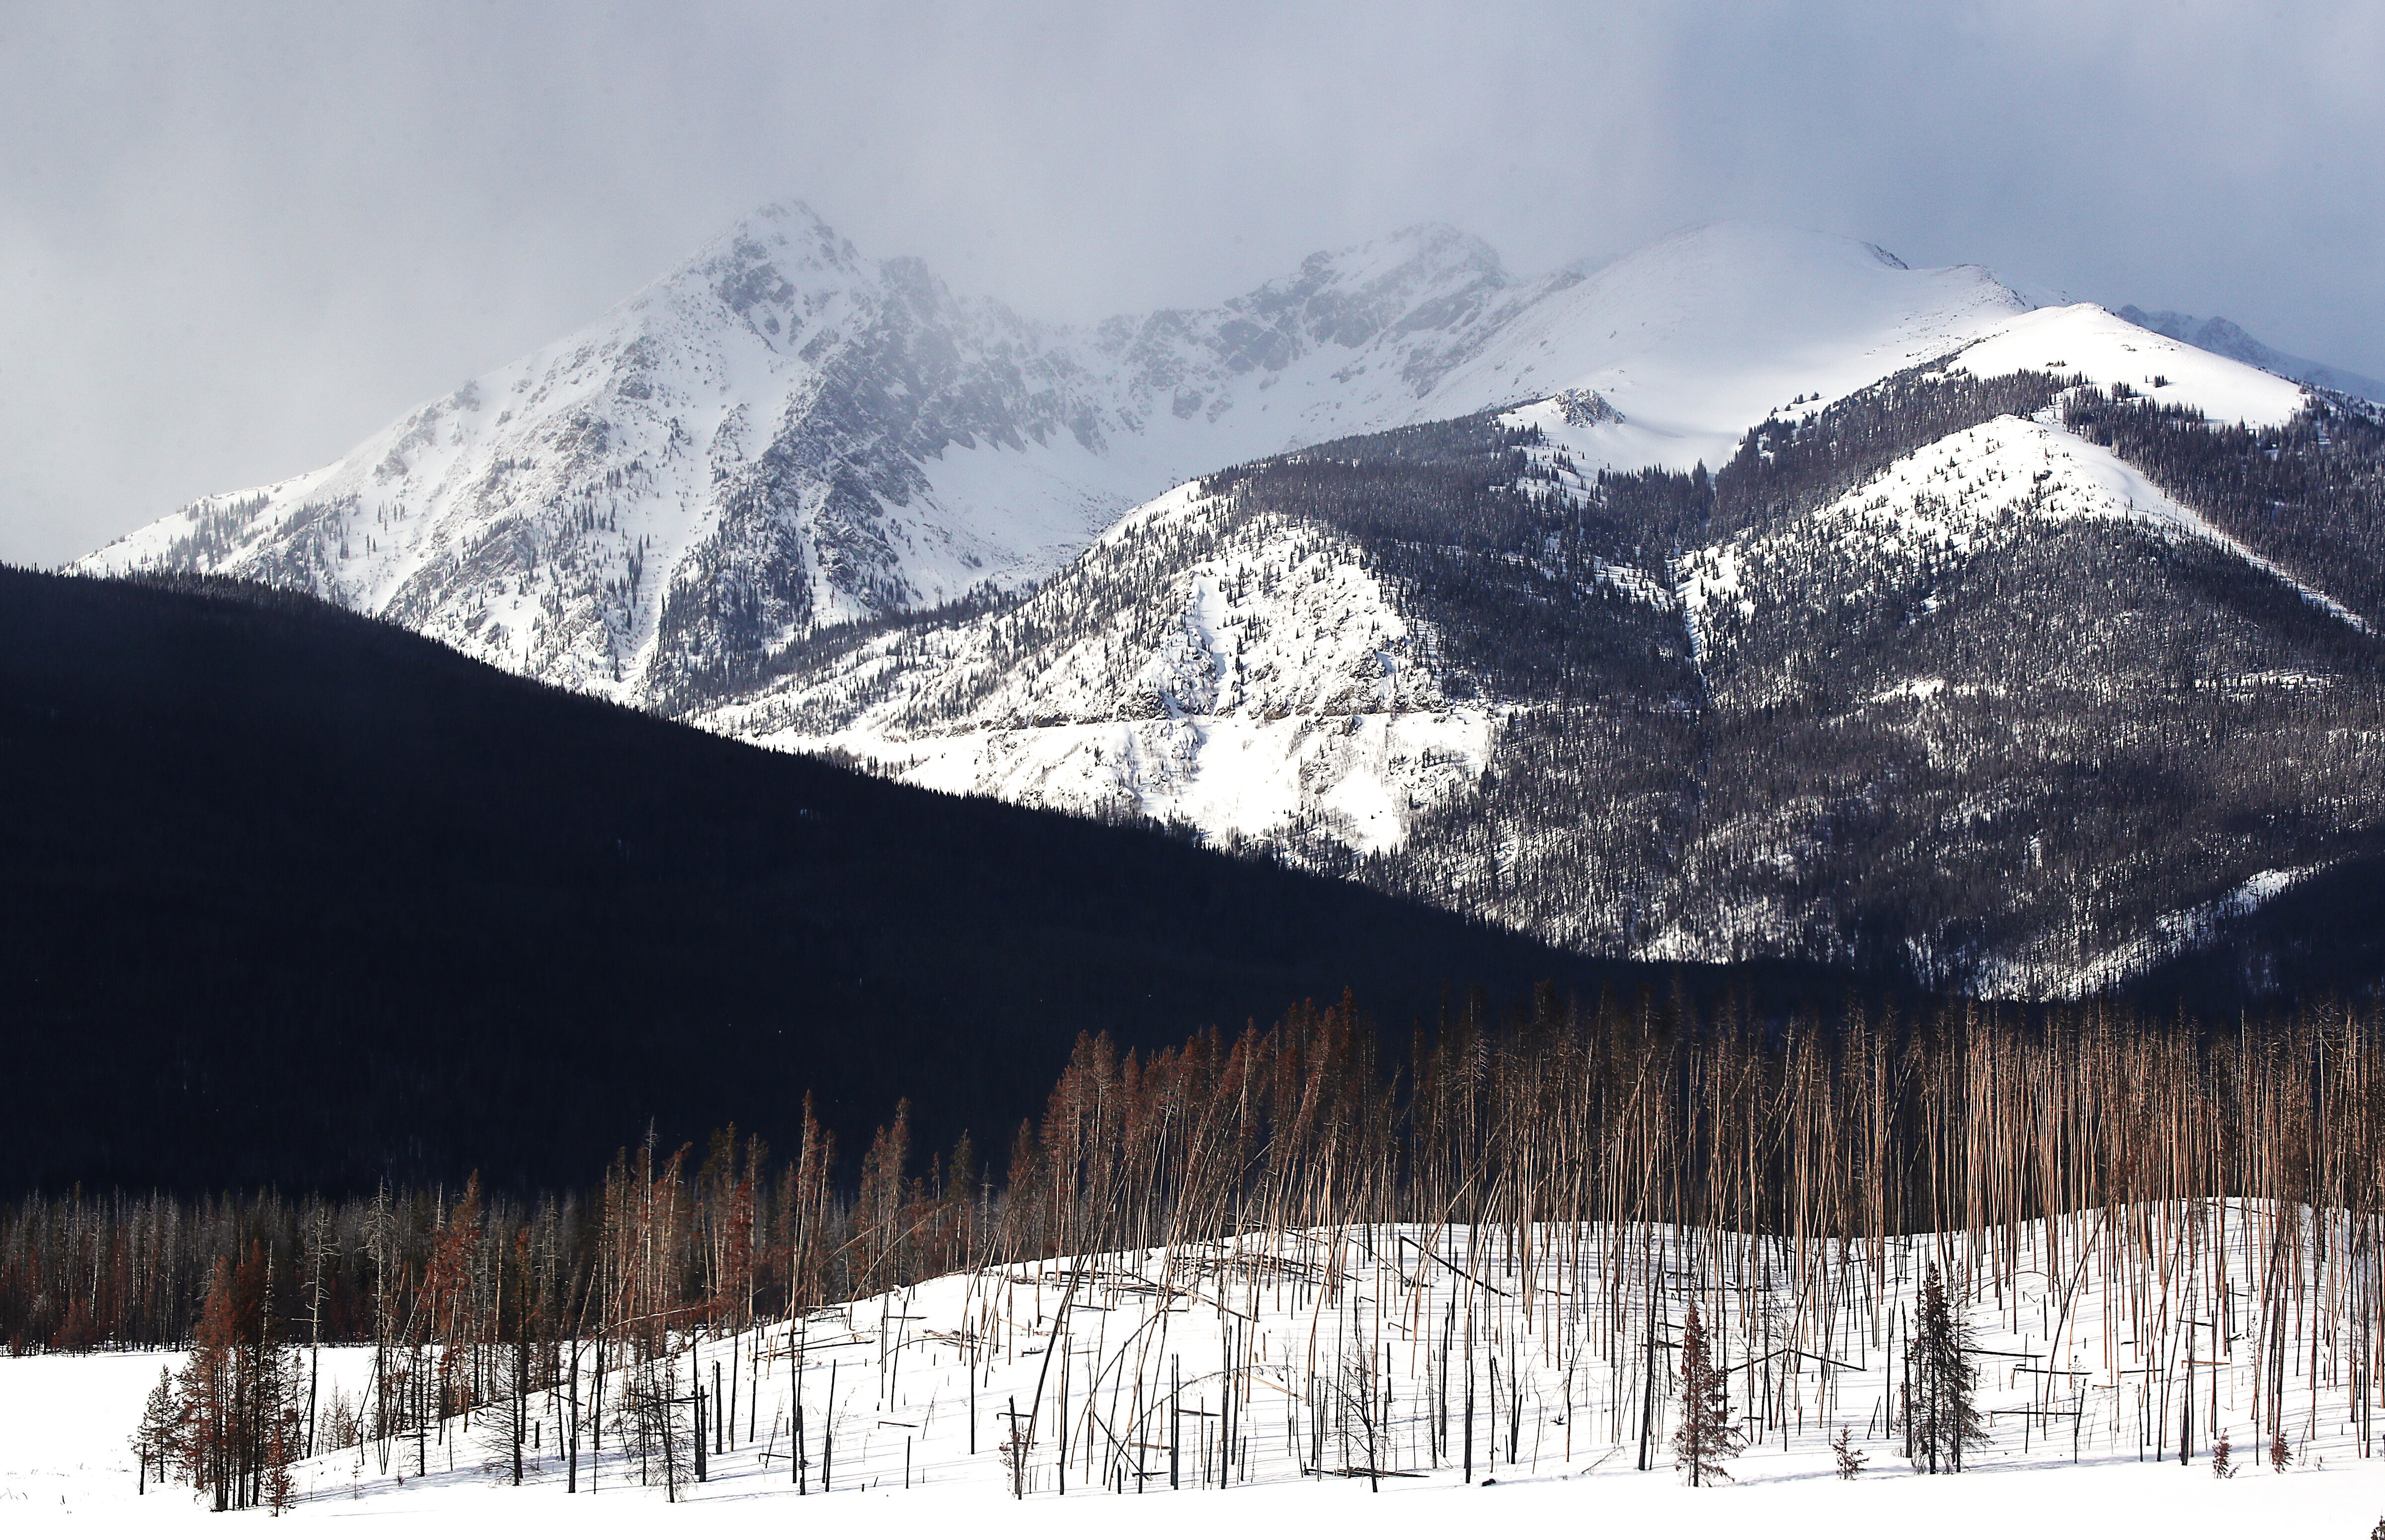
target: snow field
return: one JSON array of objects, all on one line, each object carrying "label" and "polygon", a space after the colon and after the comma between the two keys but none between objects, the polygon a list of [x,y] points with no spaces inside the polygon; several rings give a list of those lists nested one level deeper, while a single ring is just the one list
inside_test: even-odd
[{"label": "snow field", "polygon": [[2148,525],[2170,538],[2208,543],[2293,587],[2307,603],[2358,631],[2370,628],[2363,617],[2247,548],[2163,491],[2117,455],[2058,426],[2006,416],[1949,436],[1898,460],[1867,483],[1803,519],[1754,537],[1692,552],[1679,564],[1678,590],[1700,642],[1702,660],[1757,615],[1769,592],[1792,593],[1801,604],[1818,602],[1828,592],[1808,590],[1802,575],[1843,583],[1851,596],[1876,589],[1884,569],[1904,584],[1918,580],[1937,564],[1969,559],[1981,552],[2024,539],[2032,526],[2086,520],[2124,520]]},{"label": "snow field", "polygon": [[1957,354],[1953,364],[1983,378],[2030,370],[2082,377],[2105,389],[2122,385],[2164,405],[2193,405],[2213,421],[2261,427],[2281,426],[2304,409],[2307,397],[2302,385],[2237,361],[2179,342],[2123,319],[2096,305],[2084,304],[2034,310],[1992,331]]},{"label": "snow field", "polygon": [[[2366,1534],[2385,1508],[2376,1426],[2380,1316],[2377,1226],[2234,1201],[2143,1205],[1975,1232],[1845,1245],[1635,1225],[1537,1226],[1522,1231],[1401,1225],[1283,1233],[955,1274],[724,1338],[679,1343],[658,1367],[671,1389],[736,1387],[708,1481],[678,1488],[688,1513],[668,1511],[661,1457],[611,1420],[570,1497],[554,1447],[561,1395],[532,1395],[543,1448],[521,1491],[502,1484],[481,1429],[452,1421],[418,1447],[411,1434],[306,1462],[291,1523],[437,1524],[461,1534],[561,1521],[596,1534],[684,1522],[736,1534],[824,1521],[1050,1535],[1128,1522],[1167,1535],[1229,1523],[1364,1525],[1421,1536],[1467,1521],[1818,1535],[1925,1525],[1934,1534]],[[11,1531],[267,1522],[264,1515],[209,1516],[183,1487],[135,1498],[125,1436],[167,1353],[0,1360],[0,1505]],[[1973,1332],[1992,1444],[1959,1477],[1913,1475],[1889,1418],[1920,1275],[1935,1261]],[[1673,1335],[1690,1299],[1699,1301],[1749,1441],[1729,1488],[1686,1491],[1670,1468]],[[326,1352],[324,1379],[354,1396],[372,1372],[369,1348]],[[1842,1425],[1871,1463],[1854,1483],[1833,1479],[1829,1436]],[[2230,1437],[2239,1475],[2218,1482],[2210,1467],[2214,1434]],[[807,1493],[797,1495],[788,1457],[798,1406]],[[2263,1459],[2271,1429],[2281,1431],[2293,1462],[2274,1472]],[[1653,1406],[1651,1472],[1639,1472],[1642,1420]],[[1473,1477],[1498,1484],[1464,1488],[1470,1399]],[[631,1370],[608,1372],[608,1410]],[[1003,1449],[1016,1425],[1023,1460]]]}]

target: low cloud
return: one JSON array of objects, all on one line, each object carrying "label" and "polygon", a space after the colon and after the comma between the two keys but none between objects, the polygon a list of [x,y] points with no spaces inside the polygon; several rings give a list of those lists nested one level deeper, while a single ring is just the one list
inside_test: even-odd
[{"label": "low cloud", "polygon": [[1329,247],[1429,217],[1488,238],[1519,273],[1624,249],[1695,218],[1750,215],[1862,235],[1919,265],[1975,261],[2089,298],[2228,315],[2279,348],[2385,376],[2385,205],[2366,183],[2385,117],[2374,78],[2385,18],[2352,7],[1705,6],[631,6],[472,5],[384,7],[15,6],[0,19],[0,560],[55,564],[199,494],[292,475],[329,460],[410,404],[584,322],[755,205],[799,195],[870,253],[921,255],[953,284],[1059,320],[1219,299]]}]

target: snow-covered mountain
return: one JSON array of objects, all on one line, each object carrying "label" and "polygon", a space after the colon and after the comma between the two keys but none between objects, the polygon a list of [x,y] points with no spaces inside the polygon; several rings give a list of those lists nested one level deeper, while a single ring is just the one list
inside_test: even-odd
[{"label": "snow-covered mountain", "polygon": [[2128,321],[2211,353],[2243,362],[2284,378],[2385,404],[2385,382],[2270,348],[2225,317],[2204,318],[2175,311],[2146,312],[2134,305],[2124,305],[2117,314]]},{"label": "snow-covered mountain", "polygon": [[[1592,950],[1659,958],[1816,957],[2023,994],[2093,988],[2191,945],[2199,921],[2384,842],[2377,627],[2385,605],[2385,437],[2373,412],[2086,304],[2036,308],[1979,267],[1917,271],[1860,242],[1742,224],[1703,225],[1600,267],[1516,280],[1478,241],[1432,226],[1332,255],[1222,305],[1061,329],[950,293],[914,261],[865,262],[806,210],[758,215],[585,331],[419,410],[322,472],[187,508],[87,558],[86,571],[194,566],[299,587],[402,622],[509,668],[663,710],[739,739],[843,757],[913,782],[1102,816],[1149,816]],[[2299,768],[2264,782],[2261,755]]]},{"label": "snow-covered mountain", "polygon": [[[1615,409],[1580,389],[1456,420],[1331,442],[1181,485],[1132,513],[1031,595],[983,613],[879,627],[830,645],[695,717],[731,737],[844,756],[917,783],[1107,816],[1138,813],[1452,904],[1585,950],[1704,961],[1797,954],[1912,970],[1936,980],[2028,995],[2103,987],[2190,947],[2192,915],[2367,848],[2384,779],[2373,709],[2379,597],[2349,542],[2193,505],[2160,455],[2113,441],[2114,421],[2193,442],[2230,436],[2272,473],[2329,435],[2300,387],[2079,305],[2009,317],[1929,364],[1765,420],[1715,473],[1609,473]],[[2156,743],[2183,719],[2205,744],[2180,762]],[[2261,780],[2255,764],[2302,764],[2292,788]],[[2338,415],[2335,451],[2374,426]],[[2135,777],[2190,779],[2181,801]]]},{"label": "snow-covered mountain", "polygon": [[185,568],[257,578],[394,619],[506,668],[645,703],[682,709],[714,698],[823,626],[875,618],[1030,585],[1055,571],[1122,513],[1185,478],[1297,445],[1578,387],[1620,410],[1599,429],[1607,463],[1681,465],[1726,455],[1746,424],[1795,394],[1847,391],[2014,313],[2020,302],[1978,268],[1917,273],[1854,242],[1734,224],[1694,229],[1593,273],[1514,280],[1478,240],[1430,225],[1305,262],[1298,271],[1218,306],[1118,318],[1088,329],[1037,325],[992,302],[955,297],[916,260],[867,261],[805,208],[794,204],[758,213],[586,329],[415,410],[336,464],[278,484],[202,500],[93,554],[81,571]]}]

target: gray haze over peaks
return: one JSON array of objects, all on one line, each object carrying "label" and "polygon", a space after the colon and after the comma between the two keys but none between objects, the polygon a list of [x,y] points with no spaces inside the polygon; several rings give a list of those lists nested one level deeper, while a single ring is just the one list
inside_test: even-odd
[{"label": "gray haze over peaks", "polygon": [[2250,12],[2041,6],[48,6],[0,3],[0,561],[66,561],[197,497],[322,466],[404,412],[586,324],[757,206],[801,196],[866,253],[915,255],[956,293],[992,295],[1019,317],[1078,324],[1173,307],[1202,309],[1300,270],[1304,256],[1434,220],[1470,233],[1517,273],[1548,272],[1586,252],[1626,252],[1693,220],[1748,217],[1873,240],[1917,267],[1979,262],[2018,282],[2228,314],[2276,348],[2365,376],[2385,375],[2385,209],[2365,156],[2323,149],[2379,141],[2385,18],[2371,7],[2291,4]]},{"label": "gray haze over peaks", "polygon": [[2385,382],[2273,349],[2225,317],[2204,318],[2173,311],[2147,312],[2134,305],[2125,305],[2116,313],[2126,320],[2211,353],[2236,359],[2307,384],[2385,403]]}]

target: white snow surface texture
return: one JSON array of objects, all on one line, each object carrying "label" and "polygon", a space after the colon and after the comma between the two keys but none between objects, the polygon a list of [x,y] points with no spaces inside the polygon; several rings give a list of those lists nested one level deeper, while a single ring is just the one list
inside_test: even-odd
[{"label": "white snow surface texture", "polygon": [[841,656],[826,676],[768,689],[700,714],[704,726],[776,748],[842,750],[913,783],[1093,813],[1132,811],[1187,823],[1216,838],[1264,838],[1304,817],[1331,820],[1349,847],[1372,851],[1397,845],[1410,814],[1479,773],[1487,762],[1496,708],[1444,700],[1433,668],[1430,630],[1408,618],[1348,543],[1315,528],[1265,515],[1236,521],[1229,498],[1205,498],[1190,483],[1137,510],[1013,614],[880,638]]},{"label": "white snow surface texture", "polygon": [[[291,1512],[213,1515],[186,1484],[136,1491],[127,1436],[170,1352],[0,1359],[0,1509],[10,1535],[317,1532],[495,1537],[567,1527],[575,1534],[744,1536],[820,1533],[1195,1536],[1230,1530],[1427,1537],[1463,1528],[1523,1533],[2006,1537],[2015,1534],[2292,1535],[2359,1540],[2385,1509],[2372,1423],[2341,1326],[2341,1300],[2285,1283],[2283,1402],[2265,1411],[2252,1335],[2270,1228],[2293,1214],[2216,1202],[2067,1217],[2048,1226],[1857,1243],[1834,1269],[1845,1291],[1807,1298],[1753,1240],[1747,1281],[1692,1286],[1679,1233],[1550,1227],[1525,1256],[1460,1227],[1386,1226],[1271,1235],[953,1275],[676,1351],[671,1372],[738,1385],[737,1415],[704,1482],[670,1493],[614,1425],[600,1459],[583,1443],[575,1495],[554,1445],[561,1396],[530,1398],[540,1443],[516,1489],[492,1423],[450,1419],[418,1449],[411,1435],[299,1462]],[[1917,1474],[1885,1422],[1924,1265],[1945,1260],[1956,1310],[1975,1331],[1987,1434],[1961,1475]],[[1642,1349],[1650,1319],[1667,1346],[1689,1298],[1698,1296],[1749,1445],[1720,1486],[1685,1487],[1667,1441],[1678,1410],[1671,1352]],[[358,1400],[370,1385],[370,1348],[325,1352],[322,1399]],[[2176,1241],[2171,1267],[2105,1268],[2142,1243]],[[1867,1466],[1853,1481],[1835,1480],[1830,1439],[1842,1426]],[[787,1454],[800,1393],[808,1494],[798,1495]],[[1028,1452],[1016,1479],[999,1448],[1014,1408]],[[2291,1463],[2271,1469],[2262,1427],[2281,1423]],[[2215,1480],[2214,1435],[2230,1438],[2235,1479]],[[1651,1470],[1638,1471],[1641,1415],[1653,1406]],[[2237,1328],[2215,1345],[2207,1324],[2232,1306]],[[1231,1399],[1232,1449],[1221,1459],[1218,1413]],[[1992,1282],[1993,1258],[2018,1269],[2005,1287]],[[1594,1288],[1605,1258],[1623,1286]],[[1460,1434],[1470,1385],[1474,1437]],[[1592,1265],[1559,1274],[1575,1250]]]}]

